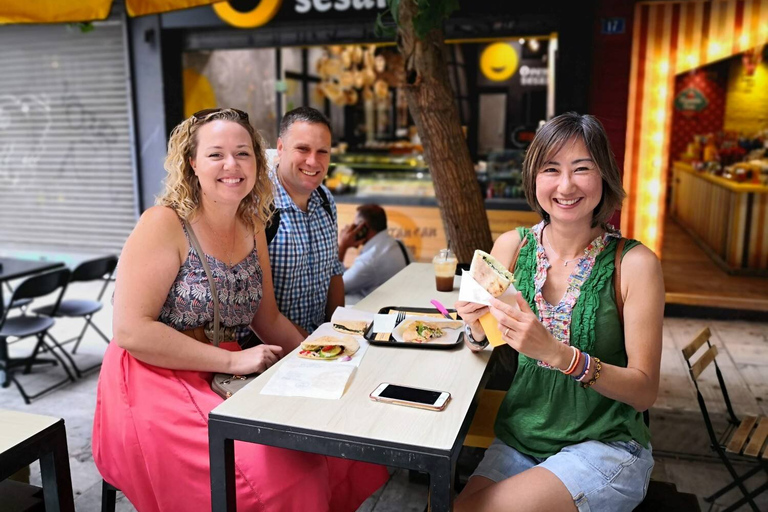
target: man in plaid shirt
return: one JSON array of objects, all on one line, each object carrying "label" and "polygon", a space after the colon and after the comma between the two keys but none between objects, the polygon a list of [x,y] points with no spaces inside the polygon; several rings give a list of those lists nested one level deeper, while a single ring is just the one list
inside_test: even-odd
[{"label": "man in plaid shirt", "polygon": [[300,107],[285,114],[281,122],[277,144],[278,164],[271,176],[275,186],[275,206],[280,215],[277,232],[269,247],[275,296],[279,310],[306,334],[312,332],[321,324],[329,319],[336,308],[344,305],[343,265],[338,259],[338,228],[336,207],[330,192],[322,183],[330,164],[331,132],[330,123],[324,115],[314,108]]}]

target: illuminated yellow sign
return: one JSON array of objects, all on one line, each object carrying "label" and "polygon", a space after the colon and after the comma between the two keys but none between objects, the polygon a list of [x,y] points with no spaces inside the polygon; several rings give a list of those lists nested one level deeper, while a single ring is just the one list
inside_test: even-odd
[{"label": "illuminated yellow sign", "polygon": [[511,77],[517,69],[518,63],[518,57],[516,52],[510,44],[503,42],[498,42],[490,45],[483,50],[480,60],[480,68],[485,77],[492,81],[505,81]]},{"label": "illuminated yellow sign", "polygon": [[253,28],[261,26],[271,21],[280,9],[283,0],[251,0],[253,1],[239,2],[240,5],[249,3],[254,6],[247,11],[241,8],[236,9],[228,2],[220,2],[212,5],[215,12],[222,20],[231,25],[240,28]]}]

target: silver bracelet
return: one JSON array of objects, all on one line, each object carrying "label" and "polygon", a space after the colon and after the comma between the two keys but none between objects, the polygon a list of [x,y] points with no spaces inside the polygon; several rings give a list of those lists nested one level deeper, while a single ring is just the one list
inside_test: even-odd
[{"label": "silver bracelet", "polygon": [[464,325],[464,333],[467,340],[471,345],[480,349],[483,349],[489,345],[489,342],[487,338],[481,341],[476,341],[472,335],[471,329],[466,322]]}]

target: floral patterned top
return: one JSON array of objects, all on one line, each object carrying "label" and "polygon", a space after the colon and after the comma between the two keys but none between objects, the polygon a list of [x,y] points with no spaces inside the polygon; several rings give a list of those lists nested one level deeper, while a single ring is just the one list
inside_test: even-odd
[{"label": "floral patterned top", "polygon": [[[262,285],[263,276],[255,245],[253,250],[240,262],[230,267],[223,262],[210,255],[206,256],[216,287],[219,299],[221,328],[224,340],[241,340],[250,333],[248,327],[259,306],[263,291]],[[190,241],[186,227],[182,227],[190,245],[187,258],[181,266],[160,313],[158,320],[180,331],[205,326],[207,334],[213,330],[214,308],[208,279],[201,261]]]},{"label": "floral patterned top", "polygon": [[[546,254],[542,240],[543,232],[546,223],[542,221],[531,229],[537,242],[536,253],[536,271],[534,276],[535,300],[540,320],[555,338],[563,344],[570,345],[571,314],[580,295],[582,286],[591,273],[596,260],[596,256],[602,252],[610,238],[621,238],[620,232],[614,230],[606,233],[596,238],[585,248],[584,253],[577,262],[569,278],[567,289],[561,301],[555,305],[549,304],[543,296],[542,289],[547,278],[547,273],[551,265]],[[545,362],[537,361],[538,366],[550,368]]]}]

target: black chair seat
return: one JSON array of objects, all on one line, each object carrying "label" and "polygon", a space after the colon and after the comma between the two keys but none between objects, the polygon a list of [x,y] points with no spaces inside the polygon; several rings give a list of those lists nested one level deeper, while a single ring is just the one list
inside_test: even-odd
[{"label": "black chair seat", "polygon": [[[99,301],[83,299],[71,299],[67,300],[63,300],[59,306],[55,316],[62,317],[78,317],[87,315],[91,315],[101,310],[103,306],[101,302]],[[36,313],[45,315],[49,315],[55,305],[51,305],[35,309]]]},{"label": "black chair seat", "polygon": [[19,316],[6,319],[0,331],[0,337],[24,337],[43,332],[53,326],[55,322],[52,318],[44,316]]}]

